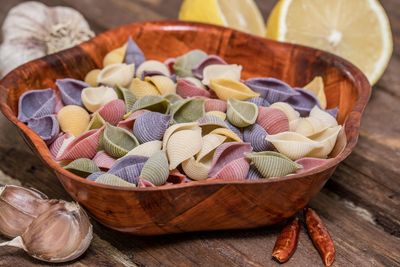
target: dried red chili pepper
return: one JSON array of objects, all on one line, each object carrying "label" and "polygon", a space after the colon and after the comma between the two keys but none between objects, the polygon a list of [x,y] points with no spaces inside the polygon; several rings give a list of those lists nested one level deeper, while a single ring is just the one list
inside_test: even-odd
[{"label": "dried red chili pepper", "polygon": [[335,250],[333,241],[327,229],[322,222],[320,218],[312,208],[306,208],[304,212],[305,212],[305,220],[307,228],[309,235],[312,240],[314,245],[317,249],[322,259],[325,266],[331,266],[334,261],[335,257]]},{"label": "dried red chili pepper", "polygon": [[300,228],[300,223],[298,218],[295,218],[292,222],[285,226],[279,235],[277,239],[272,253],[272,257],[276,259],[278,262],[283,263],[289,260],[289,258],[293,255],[295,251],[297,246]]}]

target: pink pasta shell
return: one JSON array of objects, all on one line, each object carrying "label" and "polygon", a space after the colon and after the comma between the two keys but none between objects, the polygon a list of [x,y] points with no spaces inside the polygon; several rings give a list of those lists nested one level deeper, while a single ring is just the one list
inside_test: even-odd
[{"label": "pink pasta shell", "polygon": [[247,175],[250,167],[249,163],[246,158],[242,157],[232,161],[227,164],[216,173],[212,178],[228,181],[246,180]]},{"label": "pink pasta shell", "polygon": [[288,118],[284,112],[280,110],[275,108],[263,107],[259,107],[259,112],[256,123],[258,124],[265,129],[267,133],[271,135],[276,134],[282,132],[289,131],[289,122]]},{"label": "pink pasta shell", "polygon": [[179,79],[177,82],[176,87],[176,93],[182,97],[184,98],[196,96],[210,97],[210,92],[202,88],[198,87],[193,83],[187,80],[183,79]]},{"label": "pink pasta shell", "polygon": [[225,101],[217,99],[207,99],[205,102],[205,112],[214,111],[220,111],[225,113],[227,110],[227,104]]},{"label": "pink pasta shell", "polygon": [[126,111],[125,104],[123,100],[117,99],[112,101],[111,101],[99,109],[98,112],[105,121],[113,125],[117,125],[118,122],[120,122],[124,115]]},{"label": "pink pasta shell", "polygon": [[117,128],[118,127],[125,129],[129,131],[132,131],[134,124],[135,120],[140,116],[145,113],[149,112],[148,110],[142,109],[134,112],[126,119],[122,121],[121,121],[117,124]]},{"label": "pink pasta shell", "polygon": [[106,152],[102,150],[97,152],[93,159],[94,163],[100,168],[103,169],[110,169],[114,164],[116,160],[106,153]]}]

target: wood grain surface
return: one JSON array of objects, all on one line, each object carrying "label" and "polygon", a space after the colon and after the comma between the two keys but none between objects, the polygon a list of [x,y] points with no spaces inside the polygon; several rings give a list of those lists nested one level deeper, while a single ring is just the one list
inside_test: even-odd
[{"label": "wood grain surface", "polygon": [[[390,17],[395,38],[395,51],[389,67],[382,79],[376,86],[363,119],[361,134],[358,145],[353,153],[336,171],[333,177],[310,205],[319,213],[330,231],[336,245],[337,257],[334,266],[400,266],[400,183],[398,178],[400,173],[399,159],[400,153],[400,126],[397,122],[400,110],[400,77],[398,73],[400,66],[400,3],[396,0],[383,0],[382,2]],[[127,236],[108,229],[93,221],[95,228],[95,237],[92,246],[84,256],[68,266],[244,266],[273,266],[278,264],[271,259],[271,253],[280,225],[252,230],[209,232],[153,237],[139,237]],[[50,197],[57,198],[70,199],[53,174],[31,153],[14,128],[2,118],[0,140],[0,183],[20,184],[39,188]],[[181,1],[175,0],[162,1],[158,0],[91,0],[79,1],[53,0],[43,2],[53,5],[66,5],[81,10],[95,31],[100,32],[113,27],[134,21],[175,18]],[[297,251],[292,258],[285,266],[321,266],[321,261],[317,252],[303,229]],[[43,264],[31,259],[23,252],[10,248],[0,250],[0,266],[33,266]],[[9,0],[0,3],[0,17],[3,19],[9,8],[21,1]],[[275,1],[257,1],[264,14],[268,14]]]}]

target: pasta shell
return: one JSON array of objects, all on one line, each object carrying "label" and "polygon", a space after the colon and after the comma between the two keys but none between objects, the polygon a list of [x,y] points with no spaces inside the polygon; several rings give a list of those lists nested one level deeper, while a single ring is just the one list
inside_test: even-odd
[{"label": "pasta shell", "polygon": [[132,131],[134,123],[138,117],[145,113],[150,112],[150,111],[143,109],[141,109],[134,112],[130,113],[129,117],[124,120],[119,122],[117,125],[117,127],[119,127],[125,129],[129,131]]},{"label": "pasta shell", "polygon": [[[166,76],[162,73],[158,71],[152,71],[146,70],[144,71],[143,72],[141,77],[137,77],[141,79],[141,80],[145,80],[146,77],[159,76],[161,76],[168,77]],[[171,75],[170,78],[172,80],[173,80]]]},{"label": "pasta shell", "polygon": [[262,175],[255,166],[256,165],[250,165],[250,166],[247,176],[247,180],[255,180],[262,179],[263,176]]},{"label": "pasta shell", "polygon": [[79,106],[73,105],[67,105],[60,110],[57,115],[57,119],[61,128],[62,132],[68,132],[75,136],[78,136],[85,132],[88,127],[90,120],[90,116],[88,112],[83,108]]},{"label": "pasta shell", "polygon": [[296,132],[305,136],[308,137],[323,131],[328,128],[328,127],[323,124],[319,119],[312,117],[308,117],[304,118],[300,118],[296,120],[290,122],[289,129],[290,127],[290,131]]},{"label": "pasta shell", "polygon": [[303,167],[296,172],[297,174],[306,172],[313,169],[324,165],[330,161],[332,160],[330,159],[324,159],[307,157],[305,158],[303,158],[296,160],[296,163],[302,166]]},{"label": "pasta shell", "polygon": [[174,169],[180,164],[184,161],[190,158],[196,154],[201,150],[202,144],[201,128],[197,128],[196,129],[186,130],[181,130],[174,133],[170,136],[167,142],[166,149],[168,157],[170,164],[170,170]]},{"label": "pasta shell", "polygon": [[148,157],[150,157],[162,149],[162,141],[156,140],[152,141],[151,141],[141,144],[133,149],[127,153],[125,157],[127,156],[134,155]]},{"label": "pasta shell", "polygon": [[89,87],[82,90],[81,98],[84,105],[90,112],[94,112],[104,105],[113,100],[118,99],[118,95],[117,94],[114,90],[113,88],[102,86],[98,87]]},{"label": "pasta shell", "polygon": [[202,144],[202,148],[201,149],[196,156],[196,161],[200,161],[204,158],[209,156],[213,151],[223,143],[224,143],[227,138],[227,137],[222,135],[216,134],[206,134],[208,135],[203,136]]},{"label": "pasta shell", "polygon": [[227,138],[226,141],[229,142],[243,142],[241,138],[235,133],[231,130],[226,128],[218,128],[208,133],[211,134],[218,134],[226,137]]},{"label": "pasta shell", "polygon": [[247,100],[248,102],[253,103],[258,106],[261,106],[266,107],[270,106],[270,104],[265,98],[259,97],[253,97],[255,98],[251,98]]},{"label": "pasta shell", "polygon": [[163,150],[166,150],[167,146],[167,141],[168,143],[169,139],[173,133],[183,130],[196,130],[194,131],[200,130],[201,132],[201,128],[199,128],[199,126],[198,122],[192,122],[188,123],[182,123],[173,125],[168,128],[164,134],[163,141]]},{"label": "pasta shell", "polygon": [[45,142],[49,144],[56,139],[59,133],[59,124],[57,120],[55,115],[49,115],[38,118],[35,118],[28,120],[28,124],[27,122],[28,127],[38,134],[42,140],[47,141]]},{"label": "pasta shell", "polygon": [[112,125],[116,125],[119,121],[121,121],[124,115],[126,110],[124,101],[120,100],[121,99],[117,99],[109,102],[103,106],[97,111],[98,113],[104,120]]},{"label": "pasta shell", "polygon": [[138,183],[140,174],[144,166],[148,159],[147,157],[139,156],[126,156],[116,161],[113,166],[109,169],[108,173],[111,174],[115,175],[126,181],[137,185]]},{"label": "pasta shell", "polygon": [[106,173],[102,171],[98,171],[100,172],[95,172],[86,177],[86,179],[92,181],[96,181],[97,178]]},{"label": "pasta shell", "polygon": [[289,131],[289,122],[288,118],[284,112],[279,109],[268,107],[259,107],[259,113],[256,121],[259,125],[265,129],[268,134],[275,134],[287,131]]},{"label": "pasta shell", "polygon": [[52,154],[53,158],[57,158],[58,155],[61,154],[68,144],[74,140],[75,138],[74,136],[68,133],[64,133],[66,134],[62,134],[59,136],[57,138],[49,147],[50,153]]},{"label": "pasta shell", "polygon": [[325,111],[320,109],[318,106],[314,106],[314,107],[310,112],[310,118],[314,118],[321,122],[323,126],[328,127],[333,127],[338,125],[337,121],[336,120],[332,115]]},{"label": "pasta shell", "polygon": [[321,108],[326,109],[327,103],[327,101],[324,89],[324,83],[322,78],[323,77],[317,76],[311,82],[304,86],[304,89],[309,91],[313,93],[315,95],[318,100],[321,107]]},{"label": "pasta shell", "polygon": [[59,89],[61,95],[62,101],[65,105],[75,105],[82,106],[81,95],[83,89],[89,87],[90,87],[90,85],[82,81],[74,79],[68,78],[64,79],[57,79],[55,83]]},{"label": "pasta shell", "polygon": [[54,113],[58,113],[60,109],[64,107],[63,101],[62,103],[61,95],[60,91],[56,91],[54,92],[55,94],[56,102],[54,110]]},{"label": "pasta shell", "polygon": [[[224,168],[224,166],[233,161],[244,157],[245,154],[251,152],[252,148],[249,143],[233,142],[227,142],[229,143],[224,143],[217,148],[214,153],[212,163],[212,167],[209,173],[209,177],[216,177],[220,171]],[[248,174],[246,173],[244,177]],[[235,169],[237,168],[233,168],[233,170]],[[235,166],[230,166],[233,167]]]},{"label": "pasta shell", "polygon": [[208,86],[212,84],[211,80],[218,80],[223,79],[238,82],[240,81],[242,66],[235,64],[232,64],[228,65],[210,65],[206,66],[203,70],[203,78],[202,82],[203,84]]},{"label": "pasta shell", "polygon": [[99,172],[100,170],[93,161],[87,158],[81,158],[73,161],[63,168],[81,177],[85,178],[90,175],[90,174],[95,172]]},{"label": "pasta shell", "polygon": [[322,158],[326,158],[332,151],[335,145],[337,138],[338,135],[342,128],[339,124],[338,126],[332,127],[325,130],[321,132],[309,137],[310,139],[319,144],[319,147],[311,152],[308,156],[313,157]]},{"label": "pasta shell", "polygon": [[259,94],[254,92],[248,87],[244,84],[238,81],[225,79],[214,79],[210,81],[210,88],[215,92],[219,99],[226,100],[230,98],[241,100],[244,100],[256,97],[260,96],[259,95]]},{"label": "pasta shell", "polygon": [[176,86],[176,90],[177,94],[184,98],[196,96],[210,97],[210,95],[209,91],[204,88],[200,87],[199,87],[191,81],[190,81],[186,79],[179,79],[177,82]]},{"label": "pasta shell", "polygon": [[118,64],[123,63],[124,58],[126,50],[126,45],[124,45],[107,53],[103,60],[103,66],[106,66],[114,64]]},{"label": "pasta shell", "polygon": [[295,91],[292,87],[280,80],[273,78],[253,78],[245,81],[245,83],[249,88],[255,92],[259,93],[262,98],[269,103],[273,104],[272,103],[285,101],[294,96],[298,95],[299,93]]},{"label": "pasta shell", "polygon": [[339,131],[335,145],[332,151],[330,152],[329,157],[331,157],[333,158],[337,156],[343,152],[347,144],[347,139],[344,126],[343,128],[342,126],[340,131]]},{"label": "pasta shell", "polygon": [[123,100],[125,104],[126,110],[128,112],[131,110],[136,100],[136,98],[129,89],[124,88],[116,85],[115,90],[118,96],[118,98]]},{"label": "pasta shell", "polygon": [[227,126],[225,122],[221,119],[215,116],[206,115],[204,116],[198,120],[199,124],[199,125],[202,129],[202,134],[205,135],[218,128],[227,128]]},{"label": "pasta shell", "polygon": [[153,184],[157,186],[159,186],[165,184],[169,176],[169,166],[167,157],[165,151],[158,151],[148,159],[148,160],[144,165],[140,175],[140,177],[149,181]]},{"label": "pasta shell", "polygon": [[97,152],[93,159],[93,161],[99,168],[104,169],[109,169],[114,165],[116,160],[107,154],[105,151],[102,150]]},{"label": "pasta shell", "polygon": [[55,110],[56,102],[56,97],[54,91],[51,89],[42,89],[38,90],[31,90],[26,92],[20,96],[18,106],[18,120],[23,121],[21,122],[26,122],[30,119],[39,118],[44,116],[53,114]]},{"label": "pasta shell", "polygon": [[123,62],[127,64],[135,64],[133,65],[138,66],[141,64],[146,60],[143,52],[132,38],[133,37],[129,37],[127,43],[126,49]]},{"label": "pasta shell", "polygon": [[56,158],[57,161],[66,160],[74,160],[80,158],[93,158],[97,152],[97,148],[99,144],[101,136],[103,132],[103,128],[91,130],[84,133],[76,138],[71,142],[67,145],[63,151],[60,150],[59,154]]},{"label": "pasta shell", "polygon": [[168,100],[171,104],[173,104],[183,99],[182,97],[176,94],[168,94],[163,97]]},{"label": "pasta shell", "polygon": [[136,187],[136,185],[132,183],[130,183],[122,179],[117,176],[107,173],[104,174],[98,177],[97,178],[95,181],[97,183],[109,185],[113,186],[124,187]]},{"label": "pasta shell", "polygon": [[175,103],[171,106],[171,110],[172,120],[176,123],[182,123],[191,122],[195,121],[204,116],[205,112],[204,107],[204,99],[196,98],[192,98],[190,99],[185,99]]},{"label": "pasta shell", "polygon": [[327,109],[325,110],[326,112],[330,114],[330,115],[336,119],[337,117],[338,111],[339,113],[339,108],[335,107],[337,108]]},{"label": "pasta shell", "polygon": [[215,111],[225,112],[224,113],[227,111],[227,104],[225,101],[217,99],[206,99],[205,102],[205,110],[206,112]]},{"label": "pasta shell", "polygon": [[105,121],[98,112],[94,112],[96,113],[93,113],[89,123],[86,130],[98,129],[104,126],[106,123]]},{"label": "pasta shell", "polygon": [[159,112],[164,114],[168,112],[170,107],[170,104],[168,100],[160,96],[144,96],[136,101],[134,105],[133,104],[132,112],[142,109],[146,109],[150,111]]},{"label": "pasta shell", "polygon": [[173,65],[174,72],[180,77],[189,77],[193,76],[192,71],[193,68],[195,67],[206,58],[207,58],[207,54],[201,50],[193,50],[175,59],[175,63]]},{"label": "pasta shell", "polygon": [[235,99],[228,99],[227,117],[229,121],[229,122],[238,127],[245,127],[251,125],[255,123],[258,115],[258,107],[254,104],[249,102],[237,100]]},{"label": "pasta shell", "polygon": [[300,116],[304,117],[309,116],[309,114],[311,110],[314,106],[319,105],[318,101],[314,95],[314,94],[306,90],[300,88],[296,88],[296,91],[300,94],[292,96],[287,100],[287,103],[291,105],[294,109],[300,113]]},{"label": "pasta shell", "polygon": [[228,181],[232,181],[245,180],[248,174],[250,165],[246,158],[242,157],[237,159],[236,159],[229,162],[220,169],[212,178]]},{"label": "pasta shell", "polygon": [[246,157],[250,159],[254,164],[257,169],[261,174],[263,178],[278,177],[285,176],[294,172],[303,167],[296,163],[287,157],[279,153],[271,151],[265,151],[263,152],[257,152],[249,153]]},{"label": "pasta shell", "polygon": [[243,140],[243,136],[242,129],[239,128],[233,125],[227,120],[225,122],[228,128],[237,135],[240,139],[241,140]]},{"label": "pasta shell", "polygon": [[125,87],[129,85],[134,76],[135,66],[136,65],[132,64],[128,65],[123,63],[121,64],[112,64],[107,66],[102,70],[100,72],[97,78],[97,83],[100,84],[111,86],[120,86]]},{"label": "pasta shell", "polygon": [[195,160],[193,156],[191,158],[183,162],[182,163],[182,168],[186,175],[192,179],[195,180],[203,180],[208,178],[208,173],[211,167],[211,165],[212,161],[210,160],[204,162],[202,161],[200,162]]},{"label": "pasta shell", "polygon": [[113,157],[118,158],[122,157],[139,144],[135,136],[128,131],[124,129],[112,126],[107,124],[104,131],[102,142],[104,149],[109,155]]},{"label": "pasta shell", "polygon": [[257,124],[254,124],[244,129],[243,140],[245,142],[250,143],[253,148],[254,151],[257,152],[263,151],[270,150],[273,148],[271,143],[269,142],[265,139],[268,134],[267,133],[264,128]]},{"label": "pasta shell", "polygon": [[218,111],[209,111],[211,112],[207,112],[206,111],[205,116],[213,116],[218,118],[222,120],[223,121],[225,121],[227,116],[226,113],[225,113]]},{"label": "pasta shell", "polygon": [[146,81],[152,84],[157,90],[160,95],[164,95],[174,93],[176,93],[176,86],[174,82],[168,77],[160,75],[155,75],[153,76],[149,76],[145,77],[145,81]]},{"label": "pasta shell", "polygon": [[143,77],[143,72],[146,71],[156,71],[161,73],[166,76],[170,76],[170,72],[167,66],[161,62],[154,60],[146,60],[148,61],[144,61],[137,69],[136,73],[136,77]]},{"label": "pasta shell", "polygon": [[94,69],[92,70],[86,74],[85,79],[84,77],[84,82],[88,84],[91,87],[98,87],[97,78],[101,70],[99,69]]},{"label": "pasta shell", "polygon": [[138,140],[142,144],[150,141],[157,140],[161,140],[166,130],[169,126],[169,122],[171,118],[171,115],[166,115],[156,112],[147,112],[138,117],[133,127],[133,133]]},{"label": "pasta shell", "polygon": [[167,183],[171,183],[176,184],[185,183],[189,180],[186,176],[186,175],[181,173],[179,170],[175,169],[170,171],[169,176],[167,180]]},{"label": "pasta shell", "polygon": [[156,87],[151,83],[147,81],[143,81],[138,78],[134,78],[131,83],[129,87],[129,89],[136,98],[141,98],[145,96],[156,96],[160,95],[160,94]]},{"label": "pasta shell", "polygon": [[271,105],[270,108],[278,109],[285,113],[289,121],[289,122],[297,119],[300,117],[300,113],[295,110],[294,109],[292,106],[287,103],[283,102],[276,102]]},{"label": "pasta shell", "polygon": [[203,60],[196,66],[192,69],[192,72],[193,76],[200,80],[204,79],[203,78],[203,74],[204,68],[210,65],[227,65],[227,63],[220,57],[216,55],[209,55],[208,57]]}]

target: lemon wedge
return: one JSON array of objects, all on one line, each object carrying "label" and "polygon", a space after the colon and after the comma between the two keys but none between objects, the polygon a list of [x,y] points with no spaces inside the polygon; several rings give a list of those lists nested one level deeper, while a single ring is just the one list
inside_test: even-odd
[{"label": "lemon wedge", "polygon": [[180,8],[179,17],[180,20],[200,22],[214,24],[222,26],[229,27],[242,31],[265,37],[265,26],[261,13],[253,0],[184,0]]},{"label": "lemon wedge", "polygon": [[268,20],[267,27],[267,37],[276,40],[305,45],[331,52],[348,60],[362,70],[372,84],[376,83],[382,75],[388,64],[393,50],[393,41],[389,21],[385,12],[378,0],[280,0],[274,8]]}]

